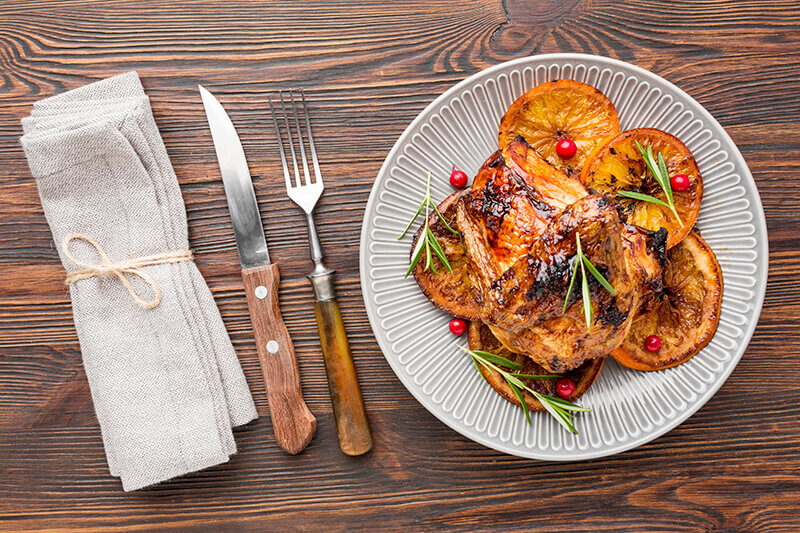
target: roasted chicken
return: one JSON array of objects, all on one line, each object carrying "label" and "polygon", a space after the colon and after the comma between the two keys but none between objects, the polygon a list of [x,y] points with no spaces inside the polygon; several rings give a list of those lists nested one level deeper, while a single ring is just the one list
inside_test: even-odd
[{"label": "roasted chicken", "polygon": [[[666,235],[627,225],[621,220],[614,202],[607,196],[589,193],[580,182],[562,173],[539,156],[520,136],[486,160],[468,191],[449,197],[441,206],[445,216],[460,231],[460,236],[446,236],[443,246],[448,257],[453,259],[453,274],[435,275],[416,267],[415,275],[423,291],[435,304],[456,316],[483,321],[507,349],[527,356],[550,372],[562,372],[579,367],[588,360],[606,356],[624,340],[645,291],[659,289]],[[566,297],[573,269],[577,268],[576,235],[580,236],[584,254],[613,287],[617,295],[612,295],[591,276],[587,277],[593,310],[591,325],[587,328],[579,283]],[[431,219],[431,228],[436,233],[436,221]]]}]

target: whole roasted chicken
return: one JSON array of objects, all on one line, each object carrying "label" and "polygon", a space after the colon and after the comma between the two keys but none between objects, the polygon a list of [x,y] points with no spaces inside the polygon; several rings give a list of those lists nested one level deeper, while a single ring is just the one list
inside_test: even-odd
[{"label": "whole roasted chicken", "polygon": [[[579,367],[586,361],[605,356],[622,343],[645,293],[660,289],[667,232],[653,232],[626,224],[612,198],[587,191],[581,183],[561,172],[539,156],[520,136],[485,161],[469,190],[453,194],[439,206],[450,226],[458,229],[458,236],[446,230],[434,214],[429,222],[454,270],[450,273],[438,268],[438,275],[417,265],[413,272],[421,288],[432,302],[455,316],[483,321],[508,350],[527,356],[551,372],[559,373]],[[611,293],[591,275],[587,276],[592,317],[588,327],[580,286],[580,275],[569,291],[574,269],[579,269],[577,249],[579,239],[583,254],[615,290]]]}]

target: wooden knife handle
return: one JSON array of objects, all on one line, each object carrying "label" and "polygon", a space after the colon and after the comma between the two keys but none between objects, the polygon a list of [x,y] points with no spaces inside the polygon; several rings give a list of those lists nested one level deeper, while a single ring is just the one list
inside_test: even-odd
[{"label": "wooden knife handle", "polygon": [[340,446],[344,453],[353,456],[365,454],[372,448],[373,441],[348,341],[338,305],[335,299],[316,301],[315,308],[317,321],[335,419]]},{"label": "wooden knife handle", "polygon": [[280,313],[278,301],[279,273],[276,265],[270,264],[264,266],[242,270],[245,291],[261,367],[265,382],[272,422],[277,443],[289,454],[298,454],[308,445],[316,429],[316,419],[309,410],[302,396],[298,367],[293,344]]}]

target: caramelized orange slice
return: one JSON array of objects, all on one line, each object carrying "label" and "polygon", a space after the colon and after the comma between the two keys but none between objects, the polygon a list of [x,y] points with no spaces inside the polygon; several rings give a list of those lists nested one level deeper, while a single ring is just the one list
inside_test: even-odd
[{"label": "caramelized orange slice", "polygon": [[[691,232],[678,245],[668,251],[666,263],[663,273],[663,291],[651,295],[644,301],[639,313],[635,318],[628,335],[621,345],[611,353],[612,357],[624,366],[639,370],[658,370],[676,366],[690,359],[709,343],[717,328],[719,320],[723,285],[720,267],[711,249],[698,235]],[[645,339],[653,334],[661,339],[661,348],[655,354],[645,349]]]},{"label": "caramelized orange slice", "polygon": [[639,128],[620,133],[603,146],[598,148],[584,167],[580,179],[587,188],[600,192],[613,192],[619,190],[645,194],[667,203],[667,195],[649,170],[636,143],[640,144],[645,150],[651,144],[655,158],[660,152],[664,159],[668,175],[685,174],[689,181],[689,188],[683,192],[673,191],[674,206],[680,221],[668,207],[654,203],[617,196],[619,202],[623,205],[627,223],[655,231],[662,227],[668,229],[667,249],[677,245],[695,224],[703,195],[703,184],[699,169],[689,149],[677,138],[660,130],[648,128]]},{"label": "caramelized orange slice", "polygon": [[[572,177],[578,177],[589,153],[597,146],[620,131],[619,119],[613,103],[599,90],[589,85],[571,80],[557,80],[538,85],[524,94],[513,103],[502,119],[499,132],[499,145],[502,150],[519,134],[546,160]],[[565,138],[572,140],[577,148],[575,155],[563,160],[556,152],[556,143]]]},{"label": "caramelized orange slice", "polygon": [[[468,339],[470,349],[486,351],[520,364],[523,368],[514,372],[532,375],[550,375],[553,374],[527,356],[512,352],[503,346],[486,325],[478,321],[474,321],[469,324]],[[561,376],[571,379],[576,385],[575,391],[566,399],[573,402],[587,391],[594,382],[602,369],[604,362],[603,357],[586,362],[578,368],[564,372]],[[478,365],[482,374],[490,385],[503,397],[510,402],[521,407],[519,400],[502,376],[494,371],[490,371],[482,365]],[[552,396],[558,396],[556,389],[557,379],[538,379],[520,378],[528,387],[539,393]],[[520,390],[530,411],[544,411],[545,409],[537,399],[527,391]]]}]

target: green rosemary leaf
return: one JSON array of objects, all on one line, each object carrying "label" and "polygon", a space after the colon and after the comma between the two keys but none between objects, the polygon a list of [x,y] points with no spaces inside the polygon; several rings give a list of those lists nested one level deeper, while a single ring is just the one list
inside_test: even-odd
[{"label": "green rosemary leaf", "polygon": [[662,186],[662,188],[664,187],[663,178],[662,174],[658,171],[658,167],[656,162],[656,158],[654,157],[652,143],[648,143],[647,150],[647,164],[650,170]]},{"label": "green rosemary leaf", "polygon": [[572,433],[577,434],[575,427],[571,420],[563,410],[559,409],[549,402],[545,396],[539,393],[534,393],[534,395],[540,402],[545,409],[566,429]]},{"label": "green rosemary leaf", "polygon": [[515,385],[508,381],[507,382],[509,386],[515,394],[518,399],[523,410],[528,424],[531,425],[531,421],[529,409],[522,393]]},{"label": "green rosemary leaf", "polygon": [[571,421],[574,416],[574,413],[564,410],[560,405],[553,402],[548,402],[557,412],[565,418],[570,420]]},{"label": "green rosemary leaf", "polygon": [[535,379],[559,379],[563,376],[557,375],[548,375],[528,374],[511,372],[510,374],[518,378]]},{"label": "green rosemary leaf", "polygon": [[430,228],[430,208],[432,207],[438,218],[447,229],[454,234],[459,234],[447,222],[431,199],[430,188],[431,172],[428,171],[425,196],[411,221],[407,225],[398,239],[402,239],[424,208],[424,222],[415,248],[412,254],[412,261],[404,277],[407,278],[414,268],[422,259],[422,253],[426,254],[423,272],[429,269],[438,275],[439,273],[432,260],[434,254],[450,273],[454,272],[444,251]]},{"label": "green rosemary leaf", "polygon": [[671,210],[682,227],[683,223],[675,207],[670,178],[662,153],[658,152],[658,164],[662,179],[664,191],[668,199],[668,202]]},{"label": "green rosemary leaf", "polygon": [[672,193],[671,183],[665,161],[661,152],[658,152],[658,167],[663,185],[664,190],[667,197],[669,205],[674,205],[673,192]]},{"label": "green rosemary leaf", "polygon": [[675,216],[679,223],[680,223],[681,227],[684,225],[680,216],[674,206],[675,205],[671,206],[670,207],[670,208],[672,212]]},{"label": "green rosemary leaf", "polygon": [[420,205],[418,209],[413,217],[404,229],[400,236],[399,235],[398,240],[401,240],[406,234],[421,212],[425,204],[424,200]]},{"label": "green rosemary leaf", "polygon": [[583,412],[592,412],[592,409],[579,406],[569,401],[562,398],[546,395],[542,394],[542,396],[548,399],[552,403],[557,404],[560,408],[568,411]]},{"label": "green rosemary leaf", "polygon": [[580,234],[576,232],[576,263],[574,267],[572,278],[568,289],[566,298],[562,309],[562,313],[566,312],[567,305],[574,283],[578,268],[580,266],[582,277],[582,301],[587,327],[591,327],[591,319],[592,315],[591,298],[585,269],[588,269],[601,285],[612,294],[616,296],[616,292],[613,287],[594,266],[583,253],[580,238]]},{"label": "green rosemary leaf", "polygon": [[577,263],[577,259],[573,268],[573,272],[564,303],[563,309],[562,310],[562,314],[566,312],[567,307],[568,303],[575,280],[577,273],[578,268]]},{"label": "green rosemary leaf", "polygon": [[[519,378],[533,375],[510,373],[495,365],[491,360],[495,360],[501,365],[507,363],[516,364],[500,356],[479,350],[472,350],[464,346],[459,346],[460,349],[470,356],[479,373],[483,374],[480,370],[480,365],[492,372],[498,373],[503,377],[522,404],[529,424],[530,419],[526,403],[524,401],[523,390],[528,392],[538,399],[551,416],[555,418],[557,422],[569,431],[577,433],[572,421],[573,411],[592,411],[562,399],[539,393],[524,384]],[[561,376],[543,376],[548,378]]]},{"label": "green rosemary leaf", "polygon": [[591,327],[592,310],[591,303],[591,299],[588,284],[588,279],[585,273],[583,258],[583,253],[581,247],[580,238],[578,233],[576,233],[577,250],[578,258],[578,264],[580,265],[582,277],[582,299],[587,328]]},{"label": "green rosemary leaf", "polygon": [[631,198],[658,204],[668,207],[676,218],[682,227],[683,223],[674,205],[674,200],[668,171],[662,154],[658,152],[658,164],[653,156],[652,143],[649,143],[646,151],[637,140],[635,143],[642,156],[648,169],[662,189],[668,201],[666,202],[651,196],[639,193],[635,193],[628,191],[617,191],[618,195]]},{"label": "green rosemary leaf", "polygon": [[485,359],[493,363],[498,364],[505,367],[513,369],[518,370],[523,368],[523,366],[504,357],[487,352],[478,350],[471,351],[480,357]]},{"label": "green rosemary leaf", "polygon": [[470,357],[478,372],[481,378],[488,383],[488,381],[485,376],[481,370],[477,360],[475,357],[470,354]]},{"label": "green rosemary leaf", "polygon": [[639,142],[635,140],[635,143],[648,169],[654,178],[661,187],[664,188],[664,184],[662,183],[660,174],[658,171],[657,166],[652,154],[652,143],[648,143],[646,151]]},{"label": "green rosemary leaf", "polygon": [[632,191],[621,190],[617,190],[616,193],[619,196],[637,200],[644,201],[656,204],[672,209],[672,208],[669,204],[658,198],[648,195]]},{"label": "green rosemary leaf", "polygon": [[404,277],[406,279],[421,259],[421,256],[424,250],[425,246],[425,238],[419,238],[414,251],[412,257],[409,267]]},{"label": "green rosemary leaf", "polygon": [[430,243],[427,237],[427,234],[421,236],[425,243],[424,247],[425,249],[425,264],[423,270],[428,270],[431,266],[432,260],[432,256],[430,247]]},{"label": "green rosemary leaf", "polygon": [[591,327],[592,311],[590,295],[587,279],[583,270],[583,263],[581,263],[582,275],[582,296],[584,311],[586,322],[587,329]]},{"label": "green rosemary leaf", "polygon": [[458,236],[459,232],[455,230],[450,226],[441,213],[438,209],[438,207],[434,204],[430,198],[428,200],[433,208],[439,219],[448,231]]},{"label": "green rosemary leaf", "polygon": [[523,389],[527,389],[528,387],[519,379],[513,376],[509,373],[504,372],[502,375],[507,382],[516,386]]},{"label": "green rosemary leaf", "polygon": [[435,254],[450,273],[452,273],[452,269],[450,264],[443,250],[437,240],[435,236],[432,232],[429,227],[426,227],[426,236],[429,240],[430,247],[432,248]]},{"label": "green rosemary leaf", "polygon": [[610,293],[614,296],[616,296],[616,292],[613,287],[596,268],[589,260],[586,256],[582,256],[582,259],[586,267],[598,282]]}]

